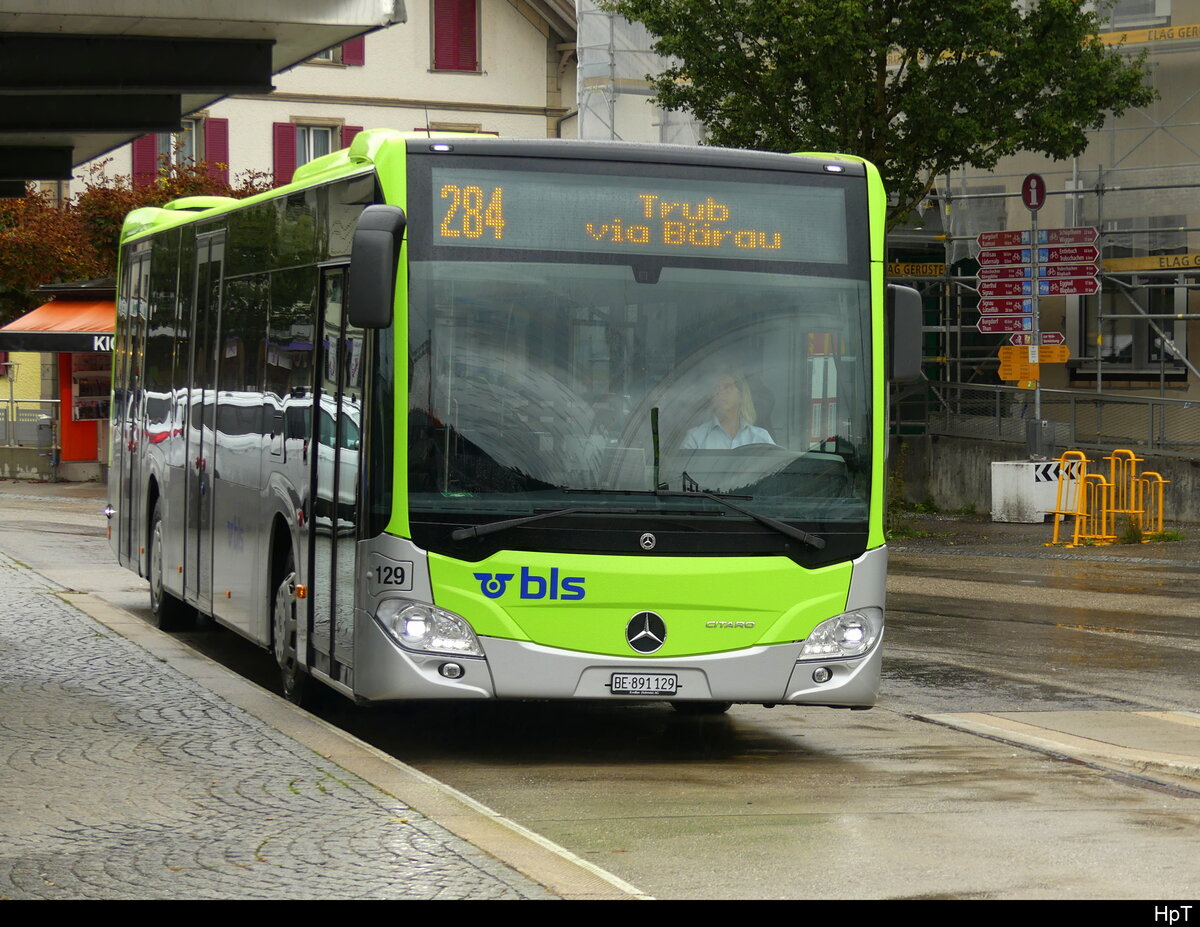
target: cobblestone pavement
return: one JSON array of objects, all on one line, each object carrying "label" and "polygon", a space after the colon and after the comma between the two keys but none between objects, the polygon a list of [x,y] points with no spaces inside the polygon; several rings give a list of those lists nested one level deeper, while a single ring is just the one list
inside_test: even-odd
[{"label": "cobblestone pavement", "polygon": [[0,553],[0,769],[0,899],[311,899],[488,899],[553,897],[548,891],[378,789],[241,710],[67,603],[57,585]]}]

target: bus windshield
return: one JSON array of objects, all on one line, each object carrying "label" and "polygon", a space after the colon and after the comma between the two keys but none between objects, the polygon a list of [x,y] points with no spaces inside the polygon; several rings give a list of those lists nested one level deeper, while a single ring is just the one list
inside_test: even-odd
[{"label": "bus windshield", "polygon": [[[743,506],[779,521],[829,527],[866,525],[870,479],[870,305],[868,280],[849,271],[845,207],[838,198],[825,206],[825,238],[791,214],[764,215],[761,205],[769,195],[787,201],[775,184],[717,184],[708,175],[666,186],[638,178],[630,215],[610,218],[621,204],[605,201],[581,206],[571,200],[572,190],[617,189],[628,179],[574,174],[542,186],[543,211],[558,214],[542,231],[521,232],[520,184],[455,183],[455,197],[476,197],[479,238],[417,246],[410,265],[409,491],[415,534],[422,520],[469,525],[569,507],[597,514],[639,512],[684,517],[728,523],[742,518],[701,493],[727,494]],[[756,205],[756,232],[783,235],[776,253],[663,246],[659,224],[644,223],[651,232],[643,246],[606,250],[570,238],[590,209],[628,227],[669,195],[676,206],[690,191],[695,215],[736,213],[742,199]],[[451,171],[434,172],[432,224],[445,233],[457,207],[437,194],[456,179]],[[505,210],[491,213],[504,238],[489,227],[487,207],[499,201]],[[567,202],[557,211],[545,198],[557,193]],[[805,237],[794,254],[786,249],[793,234]]]}]

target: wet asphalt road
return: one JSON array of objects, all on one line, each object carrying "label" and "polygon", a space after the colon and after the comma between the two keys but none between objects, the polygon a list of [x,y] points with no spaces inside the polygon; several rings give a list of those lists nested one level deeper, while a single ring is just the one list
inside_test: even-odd
[{"label": "wet asphalt road", "polygon": [[723,719],[682,718],[667,708],[545,705],[413,706],[339,716],[340,723],[661,898],[826,897],[1162,897],[1196,893],[1198,854],[1189,835],[1200,821],[1200,783],[1134,776],[946,728],[946,720],[984,711],[1076,718],[1085,727],[1092,719],[1162,708],[1194,713],[1198,641],[1195,590],[1200,567],[1183,548],[1113,552],[1044,550],[1034,537],[977,544],[972,536],[901,547],[893,554],[884,686],[879,706],[868,713],[737,706]]},{"label": "wet asphalt road", "polygon": [[[972,712],[1069,713],[1083,719],[1161,708],[1196,713],[1197,605],[1193,592],[1200,565],[1194,546],[1065,557],[1040,549],[1038,538],[954,536],[897,544],[893,554],[884,688],[878,708],[865,712],[738,706],[721,718],[686,718],[661,705],[411,704],[364,710],[336,702],[325,717],[659,898],[1161,898],[1194,896],[1200,884],[1195,832],[1200,824],[1200,788],[1149,779],[960,731],[943,720]],[[112,565],[99,520],[86,505],[53,514],[6,500],[0,511],[0,547],[37,569],[52,570],[145,617],[144,582]],[[231,633],[205,625],[186,635],[196,646],[271,686],[275,674],[269,658]]]}]

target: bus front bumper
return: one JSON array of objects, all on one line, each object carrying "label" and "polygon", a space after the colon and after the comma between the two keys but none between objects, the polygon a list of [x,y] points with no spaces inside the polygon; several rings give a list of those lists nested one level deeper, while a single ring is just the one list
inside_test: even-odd
[{"label": "bus front bumper", "polygon": [[[868,708],[877,700],[882,661],[882,634],[867,654],[854,659],[800,659],[801,643],[753,647],[731,652],[658,660],[650,658],[630,659],[563,650],[522,641],[480,637],[486,658],[414,653],[399,647],[371,621],[360,624],[369,639],[356,641],[356,677],[369,685],[356,687],[356,695],[367,700],[495,698],[508,699],[599,699],[611,701],[653,699]],[[613,694],[614,676],[675,677],[675,694]]]}]

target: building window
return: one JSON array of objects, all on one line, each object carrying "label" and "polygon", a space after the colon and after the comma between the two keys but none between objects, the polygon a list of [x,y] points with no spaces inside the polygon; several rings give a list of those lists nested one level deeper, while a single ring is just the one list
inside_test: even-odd
[{"label": "building window", "polygon": [[333,64],[347,66],[363,66],[365,62],[365,36],[359,36],[344,43],[324,50],[311,57],[306,63],[325,64]]},{"label": "building window", "polygon": [[275,186],[290,183],[296,168],[326,154],[349,146],[355,135],[362,131],[362,126],[339,125],[331,121],[322,124],[291,122],[273,124],[273,162]]},{"label": "building window", "polygon": [[478,50],[479,22],[479,6],[477,0],[433,0],[432,16],[433,26],[433,70],[479,72]]},{"label": "building window", "polygon": [[334,127],[323,126],[296,125],[296,150],[295,166],[299,166],[328,154],[335,149],[333,142]]},{"label": "building window", "polygon": [[171,165],[182,166],[204,163],[211,178],[217,183],[228,183],[229,175],[228,119],[197,116],[182,120],[180,131],[173,133],[158,133],[141,137],[132,143],[132,173],[135,186],[148,186]]},{"label": "building window", "polygon": [[1170,21],[1172,4],[1171,0],[1117,0],[1110,10],[1102,6],[1099,11],[1103,18],[1107,13],[1109,28],[1116,29],[1140,26],[1164,25]]},{"label": "building window", "polygon": [[203,140],[199,136],[200,122],[195,119],[182,119],[180,132],[174,133],[156,133],[157,153],[160,163],[165,159],[168,163],[181,164],[193,163],[204,159]]}]

